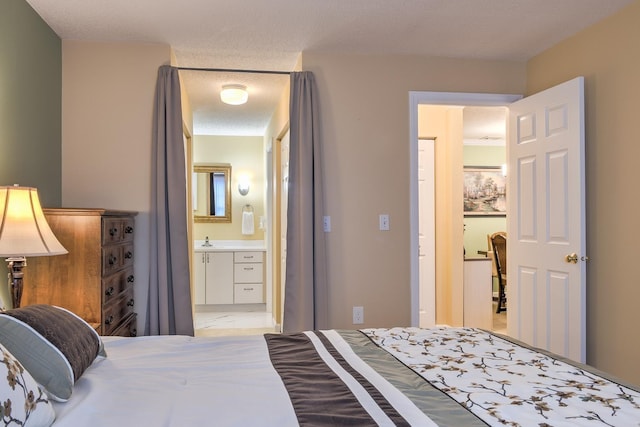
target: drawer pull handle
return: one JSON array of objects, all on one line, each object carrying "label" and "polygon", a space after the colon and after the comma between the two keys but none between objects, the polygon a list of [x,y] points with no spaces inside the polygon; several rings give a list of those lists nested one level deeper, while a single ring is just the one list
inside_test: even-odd
[{"label": "drawer pull handle", "polygon": [[131,251],[127,251],[125,254],[125,259],[129,259],[133,258],[133,253]]},{"label": "drawer pull handle", "polygon": [[253,256],[246,256],[242,257],[245,259],[249,259],[250,260],[254,258]]},{"label": "drawer pull handle", "polygon": [[127,306],[132,307],[134,306],[134,300],[133,298],[131,299],[127,302]]},{"label": "drawer pull handle", "polygon": [[134,229],[133,228],[132,226],[128,226],[126,227],[125,228],[125,234],[132,234]]},{"label": "drawer pull handle", "polygon": [[105,292],[105,293],[107,296],[111,296],[113,295],[115,290],[114,287],[109,287]]},{"label": "drawer pull handle", "polygon": [[110,255],[108,261],[109,265],[114,265],[117,261],[117,257],[113,255]]},{"label": "drawer pull handle", "polygon": [[134,275],[129,275],[127,278],[127,282],[129,283],[133,283],[134,281]]},{"label": "drawer pull handle", "polygon": [[243,288],[243,290],[248,291],[252,291],[255,289],[253,288]]},{"label": "drawer pull handle", "polygon": [[253,271],[254,268],[252,267],[245,267],[244,270],[247,271]]},{"label": "drawer pull handle", "polygon": [[113,315],[110,315],[109,317],[105,319],[105,323],[106,325],[110,325],[113,321]]},{"label": "drawer pull handle", "polygon": [[116,235],[118,231],[118,229],[114,227],[112,228],[110,228],[109,231],[110,236],[112,236],[112,237]]}]

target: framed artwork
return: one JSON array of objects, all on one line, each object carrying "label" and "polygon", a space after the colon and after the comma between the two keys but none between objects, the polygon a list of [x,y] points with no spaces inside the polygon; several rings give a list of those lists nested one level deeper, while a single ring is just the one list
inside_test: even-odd
[{"label": "framed artwork", "polygon": [[464,168],[464,216],[502,216],[506,215],[506,178],[503,174],[501,167],[480,167],[470,166]]}]

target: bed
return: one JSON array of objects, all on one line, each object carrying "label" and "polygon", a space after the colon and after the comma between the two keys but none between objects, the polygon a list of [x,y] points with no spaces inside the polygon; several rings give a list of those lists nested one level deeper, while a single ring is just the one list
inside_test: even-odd
[{"label": "bed", "polygon": [[[30,418],[48,426],[46,415],[55,417],[54,426],[296,426],[373,425],[462,426],[509,425],[536,426],[591,425],[640,426],[640,393],[637,388],[623,383],[585,366],[572,363],[480,329],[442,327],[428,329],[408,328],[308,331],[299,333],[214,338],[178,336],[124,338],[98,337],[69,312],[45,306],[57,319],[45,321],[50,326],[62,315],[72,321],[75,331],[70,335],[91,337],[89,345],[94,355],[78,377],[71,375],[71,389],[54,389],[55,401],[40,380],[31,403],[41,398]],[[7,336],[5,320],[13,327],[18,323],[11,315],[1,314],[0,321],[0,340],[5,356],[13,354],[21,364],[24,357]],[[31,361],[25,359],[25,370],[40,375]],[[35,416],[38,406],[51,409]],[[42,322],[40,316],[38,320],[22,318],[19,322]]]}]

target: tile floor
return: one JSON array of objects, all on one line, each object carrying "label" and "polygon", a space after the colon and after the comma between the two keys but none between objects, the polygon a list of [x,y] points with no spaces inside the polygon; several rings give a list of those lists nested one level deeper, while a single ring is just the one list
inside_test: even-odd
[{"label": "tile floor", "polygon": [[272,319],[272,314],[265,311],[248,311],[246,312],[196,312],[194,317],[195,335],[200,336],[250,335],[277,331]]}]

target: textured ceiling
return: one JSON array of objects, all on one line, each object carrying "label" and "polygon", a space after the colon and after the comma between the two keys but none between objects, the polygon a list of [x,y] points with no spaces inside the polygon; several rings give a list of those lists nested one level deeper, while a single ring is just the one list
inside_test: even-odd
[{"label": "textured ceiling", "polygon": [[[184,67],[239,68],[291,71],[301,51],[325,51],[349,53],[395,53],[523,61],[635,0],[267,0],[26,0],[62,39],[156,42],[171,44],[179,64]],[[262,134],[283,87],[288,81],[286,76],[250,75],[188,72],[185,77],[195,116],[194,130],[196,134]],[[249,104],[231,110],[209,102],[223,83],[230,82],[247,84],[250,92]]]},{"label": "textured ceiling", "polygon": [[505,145],[507,112],[506,107],[474,107],[466,106],[463,110],[463,137],[466,144],[481,145]]}]

